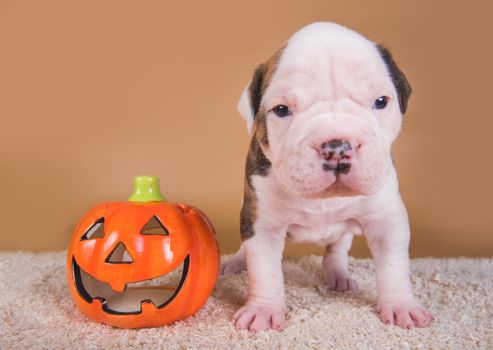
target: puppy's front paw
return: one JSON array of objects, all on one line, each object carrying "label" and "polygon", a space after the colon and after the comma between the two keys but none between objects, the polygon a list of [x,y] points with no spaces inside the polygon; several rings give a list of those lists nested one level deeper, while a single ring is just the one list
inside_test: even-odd
[{"label": "puppy's front paw", "polygon": [[272,329],[279,331],[283,330],[285,328],[286,322],[285,316],[287,312],[287,308],[283,305],[273,305],[267,306],[263,305],[261,306],[254,303],[247,303],[246,305],[236,311],[233,315],[233,321],[237,330],[242,330],[247,329],[254,332]]},{"label": "puppy's front paw", "polygon": [[415,327],[427,327],[433,322],[433,317],[431,313],[413,301],[411,302],[383,302],[378,306],[379,317],[385,324],[396,325],[402,328],[409,329]]},{"label": "puppy's front paw", "polygon": [[357,291],[358,289],[357,283],[345,273],[341,272],[330,271],[325,278],[325,283],[327,290],[334,291],[342,292],[351,291]]}]

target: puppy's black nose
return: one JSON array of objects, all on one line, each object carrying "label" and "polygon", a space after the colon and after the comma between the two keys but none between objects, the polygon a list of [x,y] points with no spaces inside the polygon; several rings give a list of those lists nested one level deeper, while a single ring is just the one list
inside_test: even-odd
[{"label": "puppy's black nose", "polygon": [[338,173],[346,174],[350,171],[351,164],[350,160],[352,155],[352,150],[351,143],[346,140],[335,139],[322,143],[320,147],[320,156],[326,160],[323,164],[323,169],[326,171],[334,171],[335,174],[340,174]]},{"label": "puppy's black nose", "polygon": [[330,141],[322,143],[321,146],[322,149],[328,149],[331,151],[337,152],[338,153],[342,151],[344,152],[352,150],[351,144],[350,142],[346,140],[335,139]]}]

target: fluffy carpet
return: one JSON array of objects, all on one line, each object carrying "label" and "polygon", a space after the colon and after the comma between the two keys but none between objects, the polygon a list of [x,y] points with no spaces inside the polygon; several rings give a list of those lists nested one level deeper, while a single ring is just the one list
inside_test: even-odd
[{"label": "fluffy carpet", "polygon": [[437,317],[431,328],[406,330],[381,324],[375,312],[375,284],[372,261],[352,259],[349,264],[352,275],[359,283],[360,291],[354,294],[326,293],[321,285],[319,268],[322,258],[314,256],[286,260],[283,266],[285,277],[287,299],[290,309],[287,328],[281,333],[270,331],[254,334],[235,330],[230,320],[232,312],[244,302],[247,294],[246,273],[219,277],[215,291],[205,306],[194,316],[184,321],[160,328],[135,330],[114,328],[92,322],[79,313],[70,297],[65,276],[65,252],[50,252],[37,254],[24,252],[1,252],[0,257],[0,349],[123,349],[127,348],[164,349],[305,349],[493,349],[493,259],[418,259],[412,261],[412,274],[417,298]]}]

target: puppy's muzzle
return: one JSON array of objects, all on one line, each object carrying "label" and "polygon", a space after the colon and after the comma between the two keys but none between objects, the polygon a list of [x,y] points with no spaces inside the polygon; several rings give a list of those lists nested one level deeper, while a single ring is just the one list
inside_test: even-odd
[{"label": "puppy's muzzle", "polygon": [[335,175],[343,174],[347,174],[350,170],[351,166],[351,160],[353,152],[353,148],[350,142],[346,140],[335,139],[327,142],[321,143],[319,153],[321,157],[325,159],[325,161],[322,166],[325,171],[333,171]]}]

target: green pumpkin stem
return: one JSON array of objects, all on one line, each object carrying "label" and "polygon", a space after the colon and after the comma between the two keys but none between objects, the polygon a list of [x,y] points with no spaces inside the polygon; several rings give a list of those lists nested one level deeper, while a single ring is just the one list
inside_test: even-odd
[{"label": "green pumpkin stem", "polygon": [[136,176],[134,179],[134,190],[133,194],[129,197],[128,201],[135,202],[145,203],[146,202],[159,202],[166,201],[165,197],[161,194],[159,182],[159,178],[155,176]]}]

